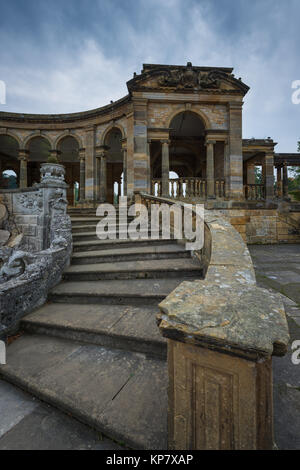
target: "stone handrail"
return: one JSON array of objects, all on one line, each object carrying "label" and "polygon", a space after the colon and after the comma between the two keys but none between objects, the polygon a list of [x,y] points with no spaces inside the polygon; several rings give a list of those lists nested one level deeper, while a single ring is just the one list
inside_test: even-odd
[{"label": "stone handrail", "polygon": [[[274,448],[272,394],[272,355],[282,356],[287,352],[289,337],[284,308],[280,295],[257,287],[254,270],[249,252],[239,233],[228,222],[212,211],[205,211],[205,241],[201,256],[207,268],[204,280],[182,282],[160,305],[161,312],[157,317],[160,331],[168,340],[169,397],[169,448],[177,450],[214,449],[270,449]],[[142,201],[149,201],[157,203],[175,203],[167,199],[141,194]]]}]

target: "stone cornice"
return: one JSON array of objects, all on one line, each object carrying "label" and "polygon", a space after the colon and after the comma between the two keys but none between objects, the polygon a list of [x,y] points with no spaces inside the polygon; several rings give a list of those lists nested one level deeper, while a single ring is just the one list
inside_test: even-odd
[{"label": "stone cornice", "polygon": [[[120,107],[130,102],[131,98],[128,94],[126,96],[117,101],[105,106],[91,110],[76,113],[64,114],[26,114],[18,113],[0,112],[0,122],[4,123],[9,121],[27,123],[36,123],[41,124],[56,123],[60,123],[82,121],[92,119],[96,117],[111,113]],[[6,125],[1,124],[2,128]]]}]

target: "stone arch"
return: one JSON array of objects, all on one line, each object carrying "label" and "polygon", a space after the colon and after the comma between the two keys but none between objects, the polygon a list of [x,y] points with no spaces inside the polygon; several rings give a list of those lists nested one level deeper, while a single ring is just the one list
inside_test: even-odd
[{"label": "stone arch", "polygon": [[43,138],[48,141],[51,150],[54,150],[54,147],[52,139],[46,134],[38,131],[32,133],[25,138],[23,142],[23,148],[27,150],[29,149],[29,145],[31,140],[35,138],[39,137]]},{"label": "stone arch", "polygon": [[75,133],[69,131],[65,131],[56,138],[53,145],[55,150],[58,150],[58,146],[61,141],[66,137],[72,137],[77,141],[79,148],[80,149],[84,147],[82,141],[81,137]]},{"label": "stone arch", "polygon": [[204,126],[206,130],[211,128],[211,123],[209,118],[204,112],[197,109],[189,109],[183,108],[181,109],[177,109],[175,110],[169,115],[167,123],[167,127],[170,128],[171,123],[174,118],[179,114],[188,112],[196,114],[203,122]]},{"label": "stone arch", "polygon": [[121,124],[113,123],[106,128],[101,137],[101,141],[100,145],[104,145],[105,143],[105,141],[108,135],[113,129],[117,129],[121,132],[122,138],[122,139],[126,138],[125,130]]},{"label": "stone arch", "polygon": [[19,148],[22,148],[22,141],[21,139],[17,134],[10,130],[0,130],[0,136],[9,136],[16,140],[16,141],[18,144]]}]

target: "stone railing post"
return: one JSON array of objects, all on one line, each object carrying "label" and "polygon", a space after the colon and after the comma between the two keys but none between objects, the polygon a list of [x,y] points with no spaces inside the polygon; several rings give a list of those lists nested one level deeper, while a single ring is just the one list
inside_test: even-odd
[{"label": "stone railing post", "polygon": [[289,335],[283,306],[279,294],[272,294],[253,285],[227,287],[204,280],[205,281],[184,282],[160,304],[161,313],[158,317],[159,328],[168,341],[169,401],[168,425],[169,429],[169,450],[239,450],[274,449],[273,426],[272,376],[272,355],[282,355],[286,354]]}]

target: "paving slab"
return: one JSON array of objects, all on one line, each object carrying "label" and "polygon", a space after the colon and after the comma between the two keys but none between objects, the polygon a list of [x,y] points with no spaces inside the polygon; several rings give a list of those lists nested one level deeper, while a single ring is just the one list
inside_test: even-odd
[{"label": "paving slab", "polygon": [[292,342],[300,339],[300,282],[299,278],[300,254],[300,244],[295,245],[275,245],[249,246],[250,253],[254,261],[256,274],[259,285],[283,293],[282,298],[284,302],[289,326],[290,336],[289,350],[285,357],[273,357],[274,416],[274,422],[275,440],[279,449],[285,450],[300,449],[300,366],[292,363]]},{"label": "paving slab", "polygon": [[[46,402],[70,414],[85,423],[114,439],[125,440],[135,448],[154,448],[165,439],[164,433],[166,429],[167,415],[166,403],[162,403],[162,390],[167,390],[167,378],[164,361],[147,358],[144,354],[102,348],[98,346],[77,344],[74,342],[46,336],[32,335],[25,335],[8,347],[7,356],[7,365],[0,367],[0,374],[7,380],[17,385]],[[123,407],[118,406],[119,400],[125,395]],[[126,405],[129,393],[132,405]],[[135,387],[132,381],[135,377],[139,384]],[[103,420],[104,416],[110,416],[110,420]],[[157,370],[158,377],[156,381],[154,370]],[[118,423],[122,423],[122,427],[117,429]],[[135,413],[135,422],[131,419]],[[113,418],[115,412],[117,422]],[[152,390],[149,381],[153,384]],[[126,393],[132,387],[131,392]],[[32,353],[35,348],[36,354]]]},{"label": "paving slab", "polygon": [[123,450],[124,448],[83,424],[69,416],[43,403],[12,385],[0,380],[0,414],[1,418],[0,429],[0,450]]},{"label": "paving slab", "polygon": [[0,379],[0,439],[11,429],[19,423],[22,419],[33,411],[37,406],[37,402],[31,397],[18,389]]}]

